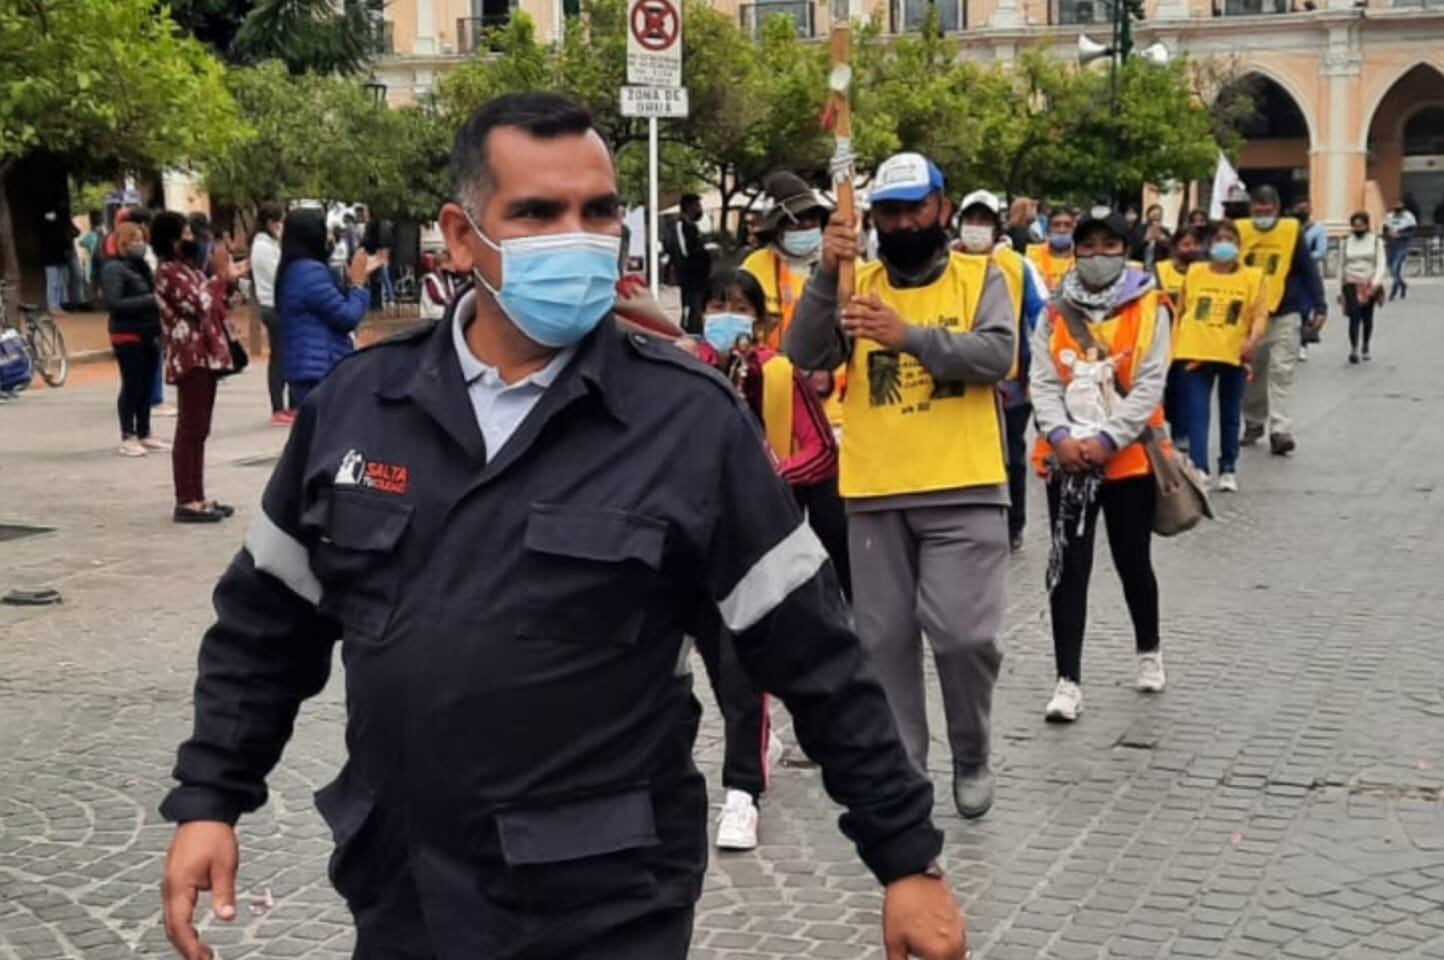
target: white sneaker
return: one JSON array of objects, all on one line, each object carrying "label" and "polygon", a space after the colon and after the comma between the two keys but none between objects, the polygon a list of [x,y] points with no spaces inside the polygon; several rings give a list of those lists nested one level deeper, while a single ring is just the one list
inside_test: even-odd
[{"label": "white sneaker", "polygon": [[167,403],[163,403],[152,407],[151,412],[152,416],[161,417],[178,417],[178,408],[174,405]]},{"label": "white sneaker", "polygon": [[719,849],[740,851],[756,849],[758,843],[758,829],[759,815],[757,807],[751,796],[744,791],[728,790],[724,806],[719,821],[716,844]]},{"label": "white sneaker", "polygon": [[1299,352],[1298,358],[1299,362],[1307,362],[1308,358],[1308,350],[1307,346],[1301,346]]},{"label": "white sneaker", "polygon": [[1083,710],[1082,694],[1080,685],[1064,678],[1060,678],[1053,696],[1048,703],[1045,712],[1046,719],[1055,722],[1071,723],[1076,720]]},{"label": "white sneaker", "polygon": [[1162,692],[1166,684],[1166,680],[1161,653],[1146,653],[1139,655],[1138,660],[1135,687],[1139,692],[1154,693]]},{"label": "white sneaker", "polygon": [[143,438],[139,441],[145,450],[153,452],[161,452],[170,451],[172,448],[171,443],[152,437]]},{"label": "white sneaker", "polygon": [[1217,484],[1217,489],[1222,492],[1236,493],[1240,490],[1236,473],[1229,472],[1220,474]]},{"label": "white sneaker", "polygon": [[137,438],[125,438],[117,450],[117,452],[120,456],[133,458],[147,456],[147,450]]}]

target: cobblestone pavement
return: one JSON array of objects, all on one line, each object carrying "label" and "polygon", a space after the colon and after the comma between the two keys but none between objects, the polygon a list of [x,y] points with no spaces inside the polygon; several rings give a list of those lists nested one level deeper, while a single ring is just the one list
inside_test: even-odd
[{"label": "cobblestone pavement", "polygon": [[[1101,547],[1087,665],[1088,714],[1074,728],[1048,728],[1040,716],[1053,679],[1041,584],[1045,545],[1039,524],[1013,567],[1006,662],[997,700],[998,807],[982,822],[966,823],[939,806],[949,872],[968,911],[976,957],[990,959],[1139,957],[1444,958],[1444,479],[1439,427],[1444,288],[1419,285],[1412,299],[1381,314],[1377,361],[1350,369],[1338,328],[1298,373],[1299,454],[1289,463],[1246,450],[1241,495],[1221,501],[1221,520],[1157,550],[1171,688],[1156,699],[1132,693],[1129,631],[1118,588]],[[33,394],[0,408],[0,520],[53,526],[56,532],[0,543],[0,585],[57,585],[66,604],[43,610],[0,609],[0,958],[165,956],[157,888],[169,828],[156,815],[175,745],[187,732],[196,642],[209,617],[209,588],[237,545],[282,433],[266,426],[260,369],[222,388],[210,457],[212,493],[243,507],[239,518],[220,528],[181,528],[168,522],[169,459],[122,460],[113,455],[113,390],[99,386]],[[877,957],[879,891],[839,834],[815,770],[784,768],[764,806],[764,846],[754,854],[714,858],[700,912],[694,958]],[[323,878],[330,839],[310,800],[339,766],[342,707],[337,683],[306,708],[265,810],[243,821],[242,922],[210,934],[224,957],[348,957],[348,915]],[[698,751],[716,784],[719,726],[710,713]],[[946,748],[939,744],[937,783],[947,797]],[[275,907],[247,909],[270,892]]]}]

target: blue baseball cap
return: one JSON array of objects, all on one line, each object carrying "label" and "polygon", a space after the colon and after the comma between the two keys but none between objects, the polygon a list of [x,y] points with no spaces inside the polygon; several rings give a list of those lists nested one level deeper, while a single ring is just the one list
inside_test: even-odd
[{"label": "blue baseball cap", "polygon": [[929,194],[944,190],[944,178],[938,167],[922,154],[904,151],[885,160],[878,169],[869,197],[870,204],[888,201],[914,202],[924,200]]}]

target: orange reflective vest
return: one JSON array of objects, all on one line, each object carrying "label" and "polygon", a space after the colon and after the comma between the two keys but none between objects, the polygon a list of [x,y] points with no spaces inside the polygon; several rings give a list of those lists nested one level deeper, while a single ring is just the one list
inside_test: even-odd
[{"label": "orange reflective vest", "polygon": [[[1120,395],[1131,389],[1136,363],[1148,354],[1156,330],[1160,293],[1154,289],[1125,305],[1122,311],[1099,323],[1089,325],[1089,331],[1099,346],[1107,350],[1108,356],[1117,357],[1116,382]],[[1135,441],[1117,452],[1104,467],[1104,479],[1110,481],[1150,475],[1151,468],[1142,443]],[[1067,322],[1055,308],[1049,305],[1052,328],[1049,351],[1060,379],[1066,386],[1072,374],[1061,358],[1064,351],[1071,351],[1078,357],[1087,353],[1070,332]],[[1052,449],[1045,436],[1040,436],[1035,444],[1031,461],[1039,476],[1047,476],[1047,461]],[[1162,430],[1165,421],[1161,404],[1147,421],[1167,448],[1169,444]]]}]

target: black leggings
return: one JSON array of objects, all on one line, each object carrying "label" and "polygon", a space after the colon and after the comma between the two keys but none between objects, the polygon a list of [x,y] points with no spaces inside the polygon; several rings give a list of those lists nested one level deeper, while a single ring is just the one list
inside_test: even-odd
[{"label": "black leggings", "polygon": [[808,523],[828,554],[847,600],[851,604],[852,594],[846,511],[839,493],[837,477],[813,485],[792,487],[793,494],[800,508],[806,512]]},{"label": "black leggings", "polygon": [[1031,403],[1026,402],[1019,405],[1005,408],[1007,462],[1007,471],[1010,501],[1008,520],[1010,539],[1022,535],[1026,525],[1026,496],[1029,467],[1026,434],[1033,410]]},{"label": "black leggings", "polygon": [[[1139,653],[1152,652],[1159,648],[1159,603],[1157,582],[1151,564],[1152,525],[1156,501],[1156,489],[1152,475],[1104,483],[1095,502],[1089,508],[1082,536],[1071,528],[1060,580],[1050,598],[1057,676],[1081,683],[1081,657],[1087,617],[1087,599],[1093,561],[1095,532],[1100,508],[1104,516],[1112,558],[1118,572],[1135,631],[1136,648]],[[1047,487],[1050,519],[1056,519],[1058,508],[1058,482],[1053,480]]]},{"label": "black leggings", "polygon": [[1374,315],[1376,303],[1372,298],[1363,303],[1359,301],[1357,284],[1347,283],[1342,287],[1345,310],[1349,320],[1349,336],[1351,347],[1356,351],[1360,345],[1360,336],[1362,332],[1362,345],[1365,350],[1369,350],[1373,331]]},{"label": "black leggings", "polygon": [[151,394],[161,361],[159,342],[153,337],[143,335],[137,343],[114,343],[113,352],[120,370],[121,384],[117,406],[122,440],[135,437],[144,439],[151,437]]},{"label": "black leggings", "polygon": [[280,322],[279,316],[273,308],[260,307],[260,316],[267,332],[269,351],[267,370],[267,383],[272,414],[288,409],[285,403],[286,387],[284,376]]},{"label": "black leggings", "polygon": [[757,799],[767,787],[766,754],[770,730],[766,696],[755,687],[738,660],[733,641],[715,610],[708,609],[696,633],[696,646],[703,659],[724,723],[724,758],[722,781],[724,788],[745,791]]}]

